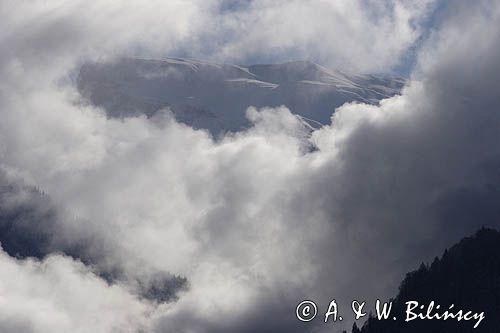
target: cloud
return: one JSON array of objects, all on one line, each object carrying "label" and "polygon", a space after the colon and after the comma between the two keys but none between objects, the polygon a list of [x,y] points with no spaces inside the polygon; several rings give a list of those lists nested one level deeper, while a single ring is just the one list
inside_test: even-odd
[{"label": "cloud", "polygon": [[[196,27],[210,21],[210,14],[219,7],[210,2],[172,2],[160,8],[145,6],[136,15],[129,5],[117,7],[100,3],[85,5],[61,3],[20,5],[22,15],[11,15],[3,24],[2,42],[10,46],[0,51],[0,110],[0,166],[10,181],[22,180],[47,192],[56,207],[79,218],[61,218],[55,239],[61,244],[74,244],[89,239],[106,247],[88,245],[84,250],[99,260],[94,264],[101,268],[119,267],[126,278],[110,286],[80,263],[58,254],[40,262],[19,260],[0,254],[3,289],[13,306],[4,305],[9,316],[0,317],[0,326],[9,331],[67,332],[87,323],[86,330],[108,331],[140,327],[159,332],[224,332],[331,330],[331,326],[302,325],[294,319],[294,306],[303,298],[314,298],[324,305],[332,298],[342,300],[390,296],[401,274],[479,226],[498,223],[499,164],[498,125],[499,30],[499,5],[486,1],[455,3],[443,15],[443,22],[420,50],[415,81],[398,96],[382,101],[380,105],[348,104],[336,110],[331,125],[310,134],[285,107],[247,111],[252,128],[216,140],[207,133],[175,122],[167,110],[155,118],[108,119],[101,110],[75,103],[78,97],[73,87],[64,80],[84,56],[107,56],[159,41],[151,51],[176,49],[176,44],[197,45]],[[154,305],[136,295],[141,281],[157,282],[156,276],[167,273],[187,277],[190,286],[175,303]],[[218,18],[241,33],[232,17],[241,18],[241,25],[276,21],[277,7],[258,1],[233,10],[234,16]],[[265,39],[258,28],[233,48],[237,50],[261,43],[262,49],[289,48],[283,30],[293,29],[287,20]],[[327,14],[333,5],[324,2],[308,7],[293,1],[282,9],[286,17],[303,10],[305,19],[320,9]],[[386,8],[370,3],[375,9],[399,12],[398,24],[380,22],[389,35],[393,28],[404,33],[408,9],[399,3]],[[365,69],[386,64],[374,55],[374,64],[353,55],[354,63]],[[306,28],[290,45],[299,45],[314,34]],[[240,57],[228,44],[218,50],[230,57]],[[350,44],[341,58],[362,52]],[[124,29],[135,24],[142,28],[149,17],[152,28]],[[2,16],[14,7],[9,2],[1,7]],[[163,20],[174,29],[155,30]],[[390,54],[398,54],[400,48],[388,42]],[[409,44],[414,34],[395,38]],[[310,153],[308,147],[313,143],[318,149]],[[339,14],[351,8],[338,6]],[[353,26],[361,20],[355,12]],[[208,19],[199,9],[208,9]]]},{"label": "cloud", "polygon": [[12,65],[19,60],[25,66],[29,62],[47,71],[54,63],[54,55],[60,58],[57,64],[58,70],[88,56],[108,57],[125,53],[131,55],[160,56],[165,55],[199,57],[220,62],[271,62],[308,59],[345,70],[374,71],[388,70],[399,64],[424,31],[423,22],[433,8],[433,2],[428,0],[410,3],[403,1],[321,1],[306,3],[302,1],[276,1],[262,0],[233,2],[232,6],[225,1],[208,0],[178,1],[115,1],[111,3],[104,1],[85,2],[56,0],[49,2],[38,1],[21,4],[15,1],[5,1],[1,8],[3,32],[1,36],[3,44],[12,46],[1,51],[3,60],[10,59]]},{"label": "cloud", "polygon": [[136,332],[141,329],[147,329],[145,318],[154,315],[153,308],[146,303],[140,302],[125,289],[117,285],[111,286],[91,273],[87,268],[80,263],[59,255],[51,256],[43,261],[27,260],[21,261],[8,256],[2,251],[0,255],[0,266],[2,273],[0,288],[2,299],[0,303],[0,329],[4,332],[65,332],[69,331],[80,332],[110,332],[114,331],[125,332]]},{"label": "cloud", "polygon": [[[212,46],[214,59],[227,59],[231,61],[281,61],[291,59],[308,59],[346,70],[371,71],[387,70],[398,64],[423,32],[422,22],[432,9],[432,1],[421,1],[410,3],[402,1],[321,1],[312,2],[255,0],[218,16],[203,47],[201,54],[206,54],[207,44]],[[223,40],[217,37],[224,36]]]}]

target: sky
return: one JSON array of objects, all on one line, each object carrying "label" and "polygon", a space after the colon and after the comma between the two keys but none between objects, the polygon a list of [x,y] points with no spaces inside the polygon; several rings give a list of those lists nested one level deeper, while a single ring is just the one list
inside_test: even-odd
[{"label": "sky", "polygon": [[[496,1],[280,1],[51,1],[0,1],[0,170],[2,223],[19,213],[12,236],[35,234],[24,245],[41,253],[25,259],[0,251],[0,331],[5,332],[326,332],[335,328],[317,321],[306,324],[295,320],[295,306],[303,299],[314,299],[323,307],[334,297],[344,305],[357,298],[368,300],[393,296],[404,274],[484,225],[498,227],[500,188],[500,119],[499,106],[500,48],[500,4]],[[351,102],[336,109],[329,124],[311,132],[285,107],[248,108],[250,128],[215,139],[207,132],[178,123],[167,110],[154,117],[107,118],[103,109],[78,103],[79,93],[68,76],[87,61],[103,60],[125,55],[156,57],[178,55],[230,63],[278,62],[304,58],[349,72],[407,73],[409,80],[401,94],[372,105]]]}]

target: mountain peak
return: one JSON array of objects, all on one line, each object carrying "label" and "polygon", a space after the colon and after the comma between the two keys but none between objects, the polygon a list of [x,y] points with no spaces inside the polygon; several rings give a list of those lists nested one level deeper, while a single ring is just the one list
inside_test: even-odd
[{"label": "mountain peak", "polygon": [[406,81],[396,78],[369,75],[351,75],[329,69],[309,61],[293,61],[280,64],[261,64],[246,66],[230,64],[221,64],[193,59],[181,58],[165,58],[157,59],[133,57],[98,63],[88,63],[82,66],[77,81],[78,89],[85,100],[94,105],[104,107],[109,117],[125,117],[143,114],[151,116],[162,108],[169,108],[178,120],[196,128],[205,128],[216,134],[222,131],[237,131],[249,124],[244,113],[249,106],[262,107],[268,106],[273,107],[286,105],[293,113],[323,124],[328,124],[334,109],[345,103],[353,101],[372,104],[399,93]]}]

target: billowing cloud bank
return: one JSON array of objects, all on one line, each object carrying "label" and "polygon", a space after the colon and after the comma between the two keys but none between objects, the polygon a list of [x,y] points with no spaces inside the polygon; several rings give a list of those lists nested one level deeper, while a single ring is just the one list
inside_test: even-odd
[{"label": "billowing cloud bank", "polygon": [[[1,4],[0,97],[0,167],[10,182],[22,183],[45,192],[59,212],[51,233],[50,251],[63,252],[37,261],[16,259],[0,253],[0,328],[7,332],[127,331],[176,332],[246,332],[305,331],[315,325],[301,325],[294,319],[294,307],[302,298],[312,298],[324,303],[335,297],[343,302],[355,298],[384,297],[394,290],[401,273],[481,225],[498,225],[500,190],[500,115],[498,111],[500,66],[500,6],[492,1],[454,2],[440,12],[439,25],[421,48],[414,82],[401,95],[381,102],[380,107],[360,104],[343,105],[332,117],[332,125],[309,133],[286,108],[247,110],[253,128],[215,140],[207,133],[176,123],[167,112],[155,118],[107,119],[101,110],[77,104],[78,97],[70,83],[70,72],[87,57],[105,57],[135,49],[155,52],[183,47],[204,50],[205,22],[227,22],[221,26],[234,32],[214,46],[213,54],[228,53],[227,58],[246,58],[237,52],[251,50],[253,43],[279,51],[285,38],[279,34],[294,11],[301,10],[302,2],[291,2],[281,11],[264,1],[227,7],[216,15],[214,2],[170,2],[133,11],[128,4],[110,5],[99,3]],[[416,38],[409,19],[426,6],[406,7],[398,3],[383,8],[371,3],[357,11],[318,1],[329,11],[353,13],[349,26],[367,32],[354,40],[362,44],[341,51],[318,42],[330,54],[353,59],[352,67],[367,69],[382,67]],[[154,282],[159,273],[187,277],[188,287],[179,291],[177,300],[160,304],[143,296],[140,285]],[[410,32],[377,47],[358,14],[379,16],[386,9],[392,14],[378,19],[387,31]],[[299,27],[290,45],[303,45],[313,32]],[[21,193],[1,201],[2,207],[32,200]],[[273,22],[274,15],[285,15],[268,36],[260,21]],[[117,272],[118,278],[107,282],[93,272]],[[373,55],[374,63],[355,56],[366,52]],[[329,23],[320,19],[314,29],[327,29]],[[87,266],[68,256],[91,259]],[[73,244],[78,244],[78,255],[66,250]],[[249,28],[252,32],[248,38],[240,38]],[[390,57],[382,56],[387,43]],[[318,10],[312,4],[305,12]],[[332,330],[322,324],[317,329]]]},{"label": "billowing cloud bank", "polygon": [[5,332],[94,332],[137,332],[137,329],[147,329],[147,318],[154,315],[152,306],[139,301],[118,285],[110,286],[90,272],[81,264],[61,256],[50,256],[41,263],[31,260],[19,261],[2,253],[0,253],[0,266],[2,270],[2,277],[0,283],[0,292],[2,296],[0,304],[0,331]]},{"label": "billowing cloud bank", "polygon": [[[425,32],[423,26],[434,6],[432,0],[424,0],[411,3],[404,1],[315,1],[311,2],[275,0],[193,0],[189,1],[173,0],[165,1],[155,0],[146,2],[117,0],[112,2],[98,1],[91,2],[54,0],[20,3],[16,1],[3,1],[0,7],[2,18],[2,41],[12,46],[2,49],[2,56],[18,56],[21,50],[24,60],[37,61],[46,70],[49,63],[43,63],[45,55],[48,61],[55,64],[51,59],[56,52],[59,57],[69,57],[72,61],[83,56],[109,56],[123,53],[147,56],[189,56],[222,62],[227,61],[239,63],[258,62],[275,62],[307,59],[342,68],[346,70],[381,71],[389,69],[398,64],[412,46]],[[65,62],[57,62],[58,70]]]}]

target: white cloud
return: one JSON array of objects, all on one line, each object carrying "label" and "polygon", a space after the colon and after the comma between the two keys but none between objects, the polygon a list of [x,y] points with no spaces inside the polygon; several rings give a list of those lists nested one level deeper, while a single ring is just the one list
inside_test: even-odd
[{"label": "white cloud", "polygon": [[428,0],[409,3],[402,1],[319,1],[314,2],[257,0],[230,11],[223,10],[224,2],[213,0],[171,1],[95,1],[91,3],[80,1],[37,1],[26,3],[7,1],[0,7],[2,18],[2,44],[12,46],[1,50],[3,61],[9,58],[12,66],[16,58],[25,66],[29,62],[46,70],[53,65],[54,55],[61,59],[57,62],[58,70],[85,56],[111,56],[123,53],[152,56],[183,54],[218,61],[286,61],[292,59],[312,59],[331,66],[362,71],[376,71],[389,69],[396,65],[422,33],[421,23],[430,11],[432,2]]},{"label": "white cloud", "polygon": [[[308,59],[345,70],[370,71],[387,70],[397,64],[422,33],[421,21],[430,12],[432,1],[419,1],[411,3],[400,1],[323,1],[307,2],[298,0],[284,1],[257,0],[252,2],[242,10],[225,14],[215,28],[215,37],[220,33],[228,38],[218,44],[218,49],[214,54],[216,58],[227,58],[235,61],[261,56],[269,60],[284,59],[291,56],[297,59]],[[209,38],[211,43],[218,38]]]},{"label": "white cloud", "polygon": [[50,256],[42,262],[31,260],[20,261],[8,256],[2,251],[0,255],[0,268],[2,277],[0,281],[0,331],[5,332],[105,332],[136,332],[140,329],[147,329],[147,323],[146,318],[154,315],[153,308],[146,303],[141,303],[125,289],[116,285],[110,286],[90,272],[86,266],[60,255]]}]

